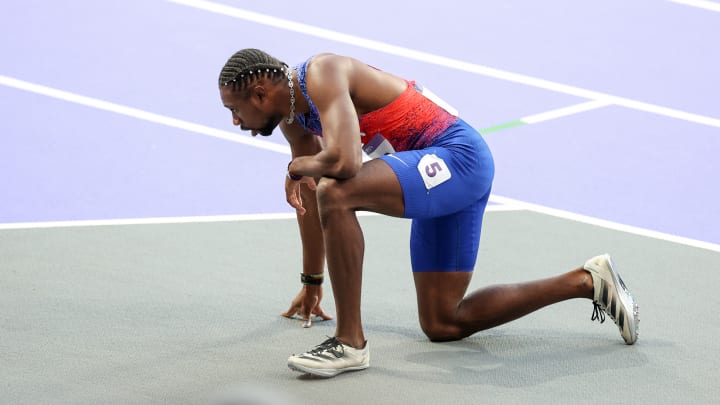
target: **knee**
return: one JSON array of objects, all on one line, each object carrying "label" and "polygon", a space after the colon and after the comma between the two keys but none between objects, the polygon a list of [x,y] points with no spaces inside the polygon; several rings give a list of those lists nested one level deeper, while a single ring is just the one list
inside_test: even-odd
[{"label": "knee", "polygon": [[318,184],[316,192],[318,204],[321,215],[330,211],[331,210],[344,206],[346,200],[343,188],[338,180],[330,178],[322,178]]},{"label": "knee", "polygon": [[420,325],[421,323],[421,328],[430,341],[436,342],[451,341],[463,339],[466,336],[462,328],[455,324],[446,322],[423,320],[421,318]]}]

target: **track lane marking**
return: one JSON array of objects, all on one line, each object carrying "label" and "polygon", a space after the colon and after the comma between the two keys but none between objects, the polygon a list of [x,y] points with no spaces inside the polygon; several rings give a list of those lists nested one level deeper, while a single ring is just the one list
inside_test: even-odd
[{"label": "track lane marking", "polygon": [[327,40],[343,43],[441,66],[526,85],[593,100],[599,100],[627,108],[720,128],[720,118],[710,117],[599,92],[485,66],[377,41],[297,22],[205,0],[162,0],[164,1],[273,27],[317,37]]}]

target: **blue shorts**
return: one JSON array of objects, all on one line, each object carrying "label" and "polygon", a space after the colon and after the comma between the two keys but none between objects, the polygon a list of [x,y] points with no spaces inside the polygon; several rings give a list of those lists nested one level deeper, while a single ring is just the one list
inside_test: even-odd
[{"label": "blue shorts", "polygon": [[473,271],[478,253],[483,214],[489,199],[494,172],[494,164],[490,150],[478,131],[459,118],[456,123],[451,126],[428,148],[399,152],[379,157],[391,166],[400,182],[403,192],[405,207],[404,217],[413,219],[410,244],[412,268],[414,272],[440,271]]}]

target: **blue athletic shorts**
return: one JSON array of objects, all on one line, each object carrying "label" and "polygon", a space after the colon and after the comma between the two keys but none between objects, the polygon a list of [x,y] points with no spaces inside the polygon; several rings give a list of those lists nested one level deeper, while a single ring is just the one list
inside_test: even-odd
[{"label": "blue athletic shorts", "polygon": [[478,253],[483,214],[489,199],[494,172],[494,164],[490,150],[478,131],[459,118],[456,123],[449,127],[431,146],[424,149],[398,152],[379,157],[391,166],[398,178],[402,187],[405,205],[404,217],[413,219],[410,244],[412,268],[414,272],[442,271],[473,271]]}]

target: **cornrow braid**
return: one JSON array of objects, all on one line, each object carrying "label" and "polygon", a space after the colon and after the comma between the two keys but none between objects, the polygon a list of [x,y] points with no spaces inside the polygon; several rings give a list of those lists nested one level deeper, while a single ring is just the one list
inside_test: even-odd
[{"label": "cornrow braid", "polygon": [[219,86],[232,86],[232,90],[236,91],[244,89],[254,78],[264,75],[274,80],[286,76],[286,69],[289,68],[287,64],[260,50],[251,48],[241,50],[232,55],[222,69],[219,78]]}]

